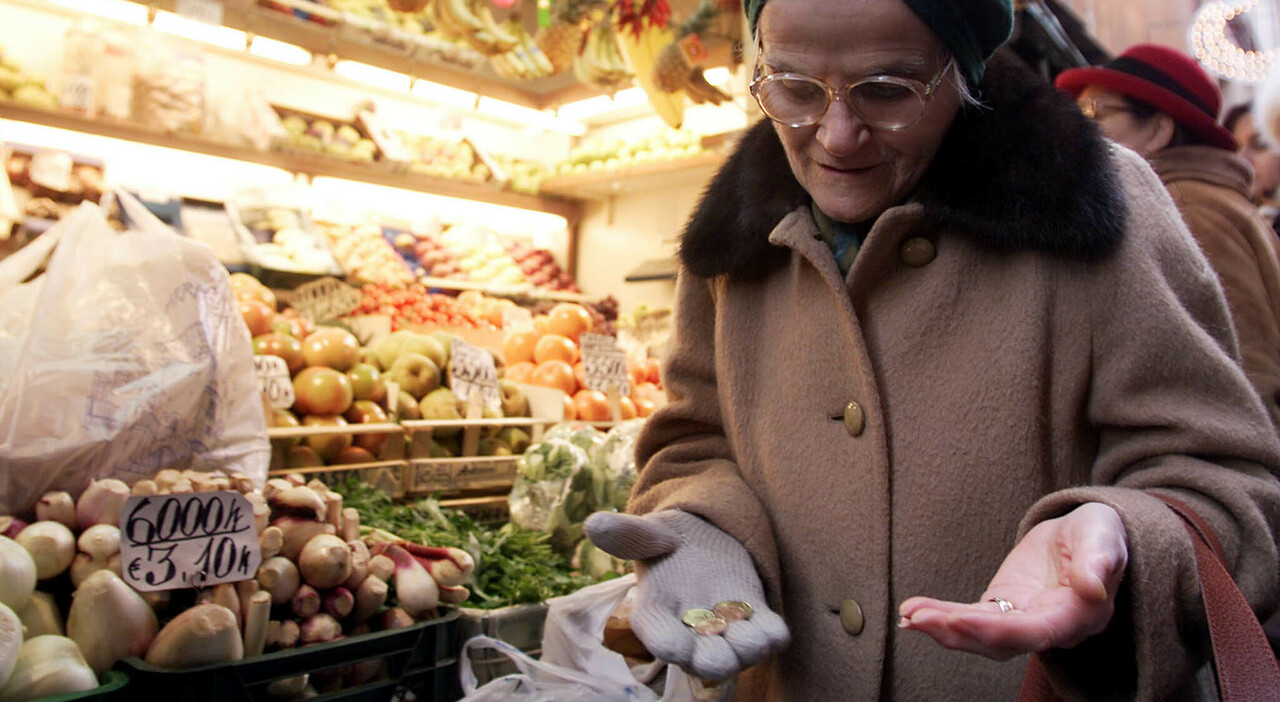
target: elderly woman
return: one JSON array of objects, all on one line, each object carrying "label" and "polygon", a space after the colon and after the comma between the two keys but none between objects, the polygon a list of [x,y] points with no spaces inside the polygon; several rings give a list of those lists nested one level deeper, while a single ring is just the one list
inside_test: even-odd
[{"label": "elderly woman", "polygon": [[683,234],[675,332],[664,370],[671,403],[650,419],[636,451],[643,468],[626,514],[594,514],[586,528],[597,546],[640,562],[632,626],[652,653],[713,681],[739,673],[740,700],[1013,700],[1031,652],[1037,652],[1056,688],[1070,699],[1193,699],[1205,646],[1192,543],[1178,518],[1156,495],[1176,496],[1213,524],[1242,590],[1260,611],[1273,608],[1280,568],[1274,536],[1280,516],[1280,442],[1240,366],[1224,296],[1161,183],[1140,156],[1108,144],[1068,98],[992,54],[1010,32],[1010,0],[770,0],[745,3],[761,51],[752,90],[768,119],[752,128],[709,188]]}]

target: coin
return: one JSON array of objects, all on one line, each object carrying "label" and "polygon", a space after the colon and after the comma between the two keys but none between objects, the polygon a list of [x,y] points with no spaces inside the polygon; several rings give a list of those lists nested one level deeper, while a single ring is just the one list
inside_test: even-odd
[{"label": "coin", "polygon": [[721,635],[727,631],[728,626],[728,622],[720,617],[713,617],[699,622],[693,626],[695,632],[702,635]]},{"label": "coin", "polygon": [[700,622],[716,618],[715,613],[708,609],[702,608],[694,608],[685,611],[680,619],[688,626],[695,627]]},{"label": "coin", "polygon": [[723,601],[715,605],[712,609],[715,615],[727,621],[735,621],[749,619],[753,613],[753,609],[751,605],[742,601]]}]

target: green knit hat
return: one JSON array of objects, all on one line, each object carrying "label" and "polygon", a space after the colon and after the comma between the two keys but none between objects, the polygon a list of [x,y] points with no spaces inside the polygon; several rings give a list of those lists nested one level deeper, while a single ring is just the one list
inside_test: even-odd
[{"label": "green knit hat", "polygon": [[[903,0],[939,38],[948,49],[971,85],[976,87],[981,81],[987,59],[1010,37],[1013,27],[1013,13],[1012,0]],[[754,34],[760,12],[765,0],[742,0],[752,34]]]}]

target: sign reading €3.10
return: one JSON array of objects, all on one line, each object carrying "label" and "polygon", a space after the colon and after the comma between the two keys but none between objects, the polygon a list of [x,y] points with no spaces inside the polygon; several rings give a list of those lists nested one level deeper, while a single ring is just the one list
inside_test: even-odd
[{"label": "sign reading \u20ac3.10", "polygon": [[614,338],[604,335],[586,333],[581,336],[583,360],[583,369],[587,387],[607,393],[611,389],[616,388],[619,395],[630,395],[630,377],[627,369],[626,356]]},{"label": "sign reading \u20ac3.10", "polygon": [[137,591],[156,591],[243,581],[254,577],[261,562],[261,554],[253,519],[253,506],[238,492],[221,491],[204,493],[129,497],[122,510],[119,525],[121,540],[121,567],[123,579]]},{"label": "sign reading \u20ac3.10", "polygon": [[489,352],[458,339],[453,339],[449,364],[450,381],[449,386],[460,400],[468,403],[473,393],[479,393],[484,405],[491,410],[501,408],[501,397],[498,385],[496,368],[493,357]]}]

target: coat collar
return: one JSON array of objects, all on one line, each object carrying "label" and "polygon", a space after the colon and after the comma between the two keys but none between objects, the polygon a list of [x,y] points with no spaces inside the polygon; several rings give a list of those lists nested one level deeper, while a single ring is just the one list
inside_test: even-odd
[{"label": "coat collar", "polygon": [[1150,158],[1150,165],[1165,184],[1180,180],[1196,180],[1231,189],[1249,199],[1254,176],[1252,166],[1236,153],[1215,147],[1200,145],[1190,145],[1161,149]]},{"label": "coat collar", "polygon": [[[1070,99],[1028,71],[1020,62],[998,54],[990,63],[981,90],[984,108],[967,108],[958,115],[916,194],[928,220],[964,233],[997,251],[1033,250],[1063,257],[1088,260],[1102,256],[1116,246],[1125,228],[1126,205],[1117,175],[1111,165],[1108,145],[1092,122],[1083,116]],[[809,204],[810,198],[794,177],[771,122],[763,120],[746,131],[736,150],[706,188],[681,237],[680,259],[698,277],[758,278],[786,261],[789,249],[769,243],[770,232],[789,212]]]}]

